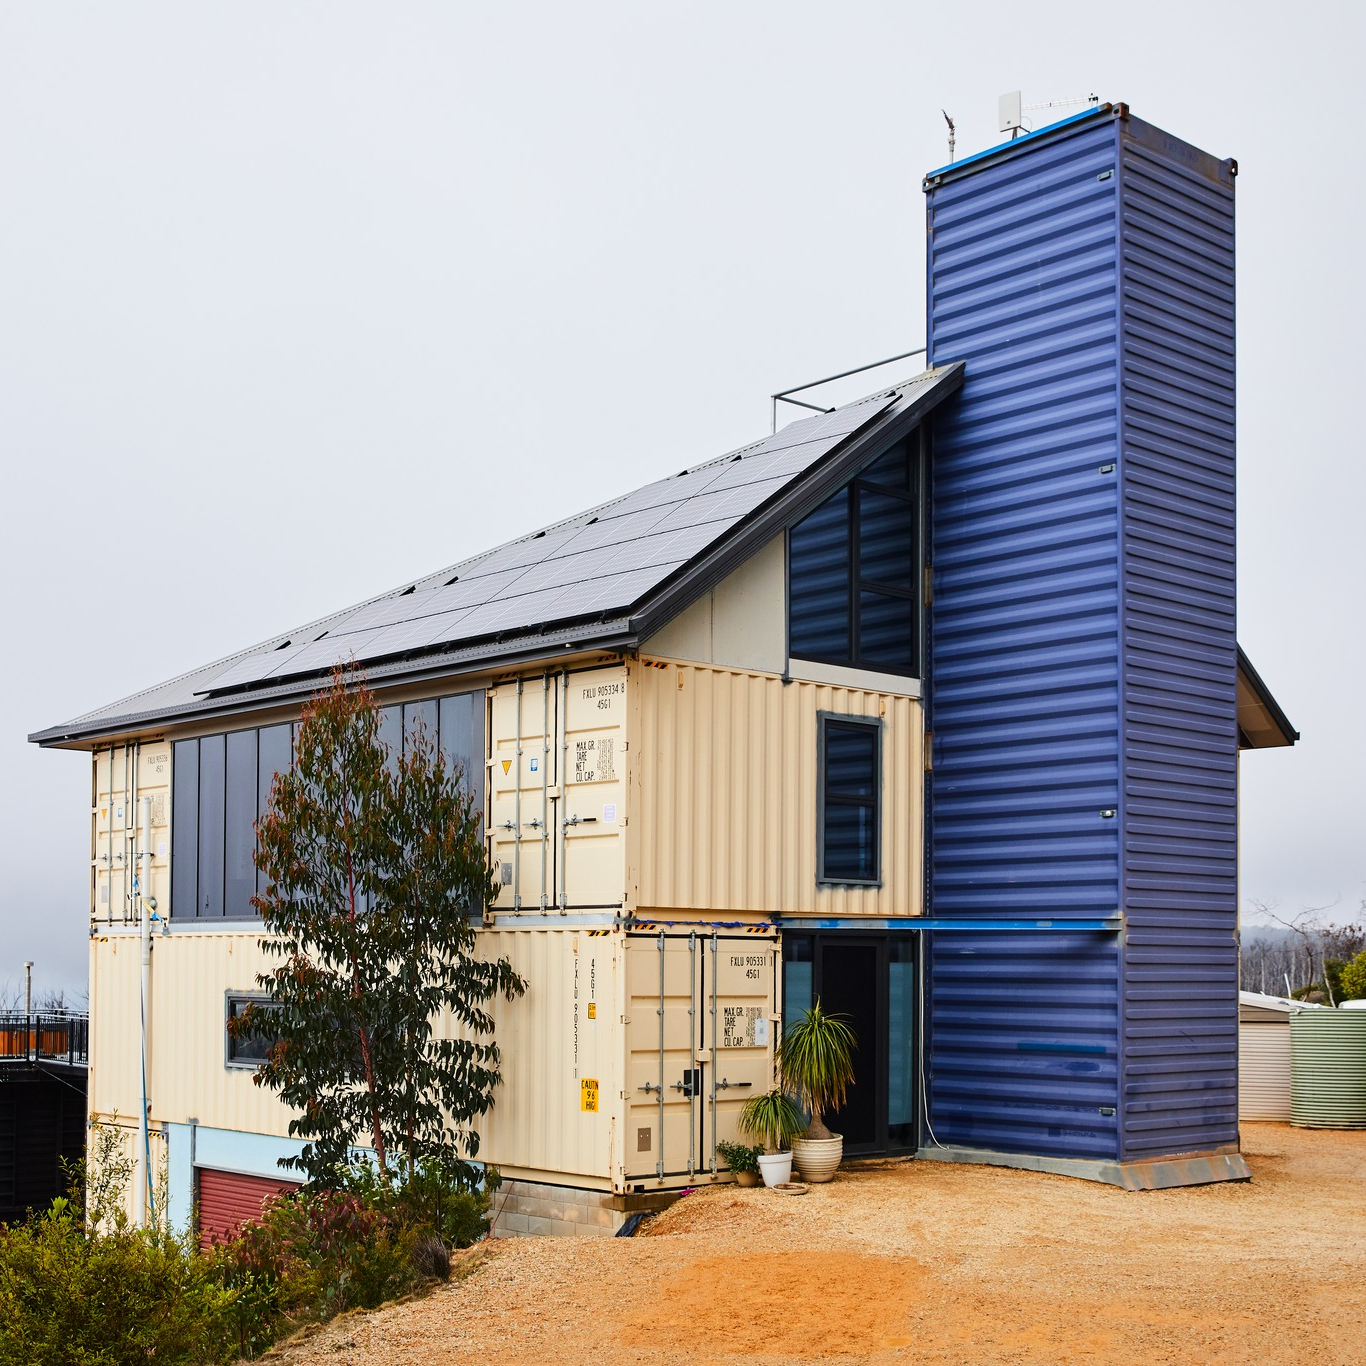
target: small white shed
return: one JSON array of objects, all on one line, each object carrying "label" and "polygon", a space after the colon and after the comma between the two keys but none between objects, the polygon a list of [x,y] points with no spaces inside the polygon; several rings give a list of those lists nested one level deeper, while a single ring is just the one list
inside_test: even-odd
[{"label": "small white shed", "polygon": [[1290,1014],[1312,1007],[1300,1001],[1244,991],[1239,993],[1239,1068],[1238,1103],[1240,1120],[1269,1120],[1289,1122],[1291,1117],[1291,1044],[1289,1024]]}]

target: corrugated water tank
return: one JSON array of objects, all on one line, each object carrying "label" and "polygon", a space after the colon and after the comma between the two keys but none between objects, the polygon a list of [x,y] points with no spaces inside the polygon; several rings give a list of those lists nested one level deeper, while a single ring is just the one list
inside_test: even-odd
[{"label": "corrugated water tank", "polygon": [[1291,1123],[1300,1127],[1366,1129],[1366,1011],[1315,1010],[1295,1013],[1290,1020],[1292,1063]]}]

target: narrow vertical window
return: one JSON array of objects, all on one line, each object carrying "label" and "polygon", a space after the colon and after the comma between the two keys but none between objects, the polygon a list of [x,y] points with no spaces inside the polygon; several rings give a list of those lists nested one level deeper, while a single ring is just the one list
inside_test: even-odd
[{"label": "narrow vertical window", "polygon": [[880,849],[881,729],[878,720],[819,714],[818,879],[828,883],[878,884],[881,876]]},{"label": "narrow vertical window", "polygon": [[197,914],[198,852],[198,739],[176,741],[173,750],[172,782],[173,786],[172,817],[171,901],[170,915],[189,919]]},{"label": "narrow vertical window", "polygon": [[228,733],[226,740],[225,833],[224,856],[224,913],[227,917],[244,918],[255,914],[250,902],[257,886],[254,859],[256,843],[255,827],[259,788],[258,765],[258,733],[255,729]]},{"label": "narrow vertical window", "polygon": [[223,917],[225,806],[225,735],[204,736],[200,742],[199,823],[197,916],[210,918]]},{"label": "narrow vertical window", "polygon": [[920,557],[914,438],[887,453],[790,530],[788,544],[789,653],[795,658],[909,676],[919,673],[920,604],[919,599]]}]

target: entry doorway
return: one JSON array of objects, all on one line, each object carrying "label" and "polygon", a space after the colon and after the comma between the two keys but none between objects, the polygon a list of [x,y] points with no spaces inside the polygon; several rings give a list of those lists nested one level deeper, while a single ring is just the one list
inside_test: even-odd
[{"label": "entry doorway", "polygon": [[916,1100],[916,974],[915,937],[908,933],[882,934],[838,931],[809,933],[788,932],[783,935],[784,985],[783,1023],[788,1026],[818,999],[826,1011],[846,1017],[856,1036],[855,1079],[842,1110],[825,1118],[831,1130],[844,1135],[844,1152],[851,1156],[877,1156],[913,1151],[918,1143]]}]

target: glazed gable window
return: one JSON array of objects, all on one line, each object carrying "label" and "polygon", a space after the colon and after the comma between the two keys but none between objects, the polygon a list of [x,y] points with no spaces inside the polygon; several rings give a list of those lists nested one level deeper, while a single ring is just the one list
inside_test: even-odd
[{"label": "glazed gable window", "polygon": [[[283,724],[176,741],[173,748],[171,854],[171,919],[256,919],[251,900],[263,888],[255,865],[256,823],[266,810],[275,773],[288,771],[293,762],[293,725]],[[380,708],[380,737],[395,755],[419,724],[448,759],[461,763],[477,811],[482,810],[484,771],[484,693],[469,692]]]},{"label": "glazed gable window", "polygon": [[886,454],[789,531],[789,644],[792,657],[916,677],[920,672],[919,569],[920,563],[916,441],[913,437]]},{"label": "glazed gable window", "polygon": [[829,884],[879,885],[880,881],[881,725],[877,719],[818,713],[818,881]]}]

